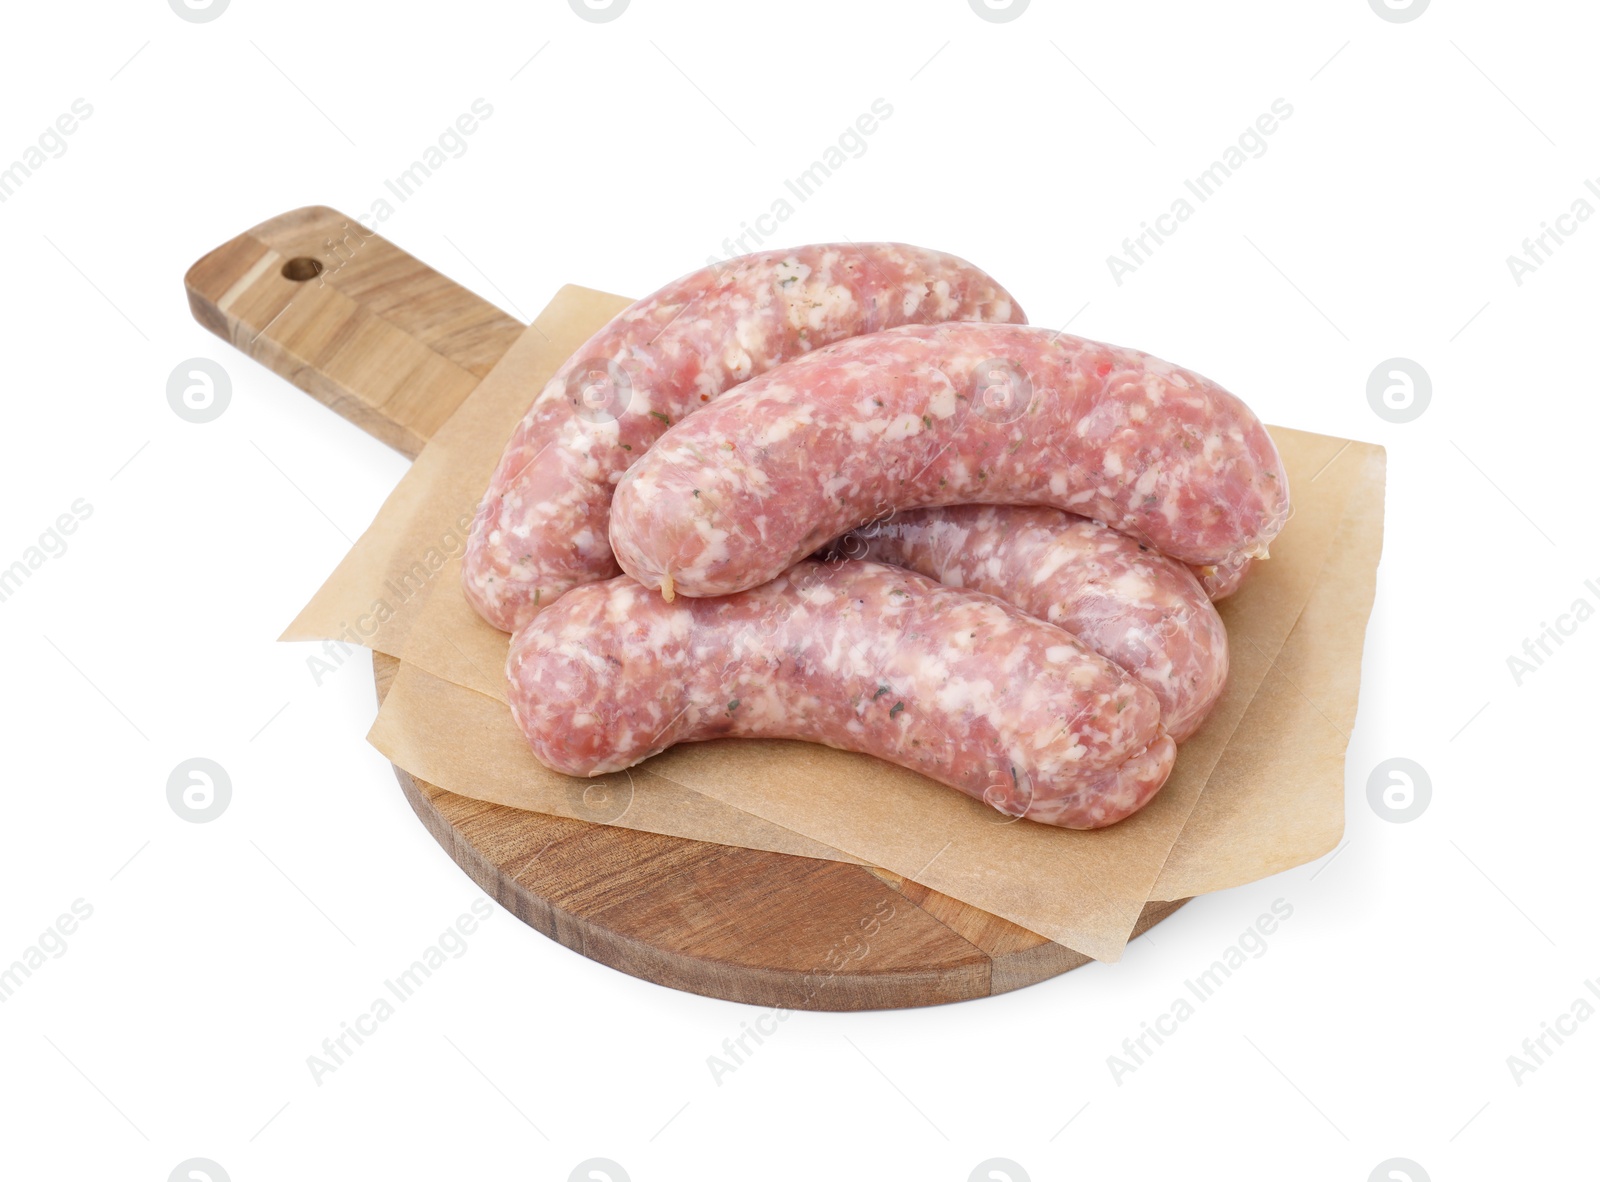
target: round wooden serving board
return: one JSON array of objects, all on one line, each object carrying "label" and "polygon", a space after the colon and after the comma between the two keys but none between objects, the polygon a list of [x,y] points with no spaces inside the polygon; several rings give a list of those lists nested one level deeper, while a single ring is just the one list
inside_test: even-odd
[{"label": "round wooden serving board", "polygon": [[[524,811],[452,794],[395,768],[401,789],[429,832],[474,881],[527,924],[584,956],[657,984],[739,1002],[792,1009],[857,1010],[928,1005],[992,995],[1041,981],[1086,964],[1088,958],[1007,921],[879,869],[701,842]],[[310,207],[269,220],[204,256],[185,276],[191,308],[201,324],[412,458],[493,366],[525,326],[343,215],[326,207]],[[1184,900],[1147,904],[1134,931],[1138,935],[1182,906]],[[375,652],[374,670],[380,702],[400,664],[397,659]]]}]

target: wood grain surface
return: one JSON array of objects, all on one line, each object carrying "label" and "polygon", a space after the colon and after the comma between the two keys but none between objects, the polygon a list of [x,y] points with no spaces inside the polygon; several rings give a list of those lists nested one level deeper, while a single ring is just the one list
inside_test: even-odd
[{"label": "wood grain surface", "polygon": [[[1009,922],[883,870],[700,842],[522,811],[449,793],[395,768],[402,790],[421,822],[475,882],[528,925],[581,954],[647,981],[727,1000],[793,1009],[854,1010],[923,1006],[986,996],[1027,986],[1081,966],[1088,958]],[[520,323],[335,210],[314,206],[275,217],[205,255],[185,276],[191,310],[201,324],[396,449],[413,457],[525,328]],[[1141,933],[1184,905],[1182,901],[1147,904],[1134,931]],[[380,703],[400,662],[374,653],[374,670]]]},{"label": "wood grain surface", "polygon": [[192,313],[202,325],[403,454],[414,458],[435,429],[449,417],[524,330],[522,324],[336,210],[312,206],[275,217],[205,255],[184,278]]}]

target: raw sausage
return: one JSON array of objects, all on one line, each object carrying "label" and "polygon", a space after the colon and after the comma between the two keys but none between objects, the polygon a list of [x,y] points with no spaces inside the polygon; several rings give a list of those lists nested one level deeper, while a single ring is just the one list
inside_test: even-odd
[{"label": "raw sausage", "polygon": [[512,712],[538,759],[557,771],[584,776],[622,770],[678,742],[729,736],[800,738],[879,756],[966,792],[1009,815],[1075,828],[1107,826],[1137,810],[1158,790],[1170,771],[1176,746],[1161,727],[1156,696],[1063,631],[987,595],[949,588],[907,570],[868,562],[802,563],[766,585],[737,595],[670,602],[625,577],[572,590],[513,637],[508,663]]},{"label": "raw sausage", "polygon": [[611,541],[622,569],[647,586],[698,596],[728,593],[760,584],[838,535],[898,509],[966,503],[1044,504],[1099,520],[1187,564],[1223,564],[1264,554],[1289,515],[1287,477],[1270,435],[1245,405],[1213,382],[1142,353],[1024,326],[949,323],[938,327],[909,326],[842,342],[771,370],[670,431],[620,482],[613,505]]},{"label": "raw sausage", "polygon": [[766,585],[737,595],[671,602],[625,577],[572,590],[513,637],[508,664],[512,713],[539,760],[556,771],[585,777],[626,768],[676,743],[727,736],[796,738],[880,756],[982,800],[1004,813],[1073,828],[1095,828],[1116,822],[1144,805],[1167,779],[1175,754],[1153,693],[1063,631],[991,596],[946,587],[905,569],[868,562],[801,563]]},{"label": "raw sausage", "polygon": [[904,566],[949,585],[994,595],[1069,632],[1090,649],[1112,661],[1152,691],[1160,702],[1164,728],[1178,742],[1197,730],[1224,689],[1228,670],[1228,641],[1225,626],[1195,576],[1182,565],[1105,526],[1046,507],[962,506],[909,511],[841,538],[832,548],[836,555]]},{"label": "raw sausage", "polygon": [[805,246],[750,255],[688,275],[624,310],[554,374],[516,429],[494,473],[470,533],[462,578],[466,596],[489,623],[512,632],[568,588],[619,573],[607,541],[609,506],[617,479],[672,424],[743,381],[797,355],[851,336],[905,324],[963,320],[1024,321],[1023,313],[1008,293],[981,270],[954,256],[906,245],[879,243]]}]

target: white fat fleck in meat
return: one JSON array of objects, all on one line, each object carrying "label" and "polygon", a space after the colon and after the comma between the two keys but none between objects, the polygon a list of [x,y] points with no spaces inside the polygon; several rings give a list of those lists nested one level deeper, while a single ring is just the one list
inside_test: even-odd
[{"label": "white fat fleck in meat", "polygon": [[887,420],[876,418],[862,418],[852,422],[849,427],[850,437],[852,442],[859,445],[865,445],[873,442],[881,435],[886,425]]},{"label": "white fat fleck in meat", "polygon": [[640,477],[635,475],[633,479],[626,481],[633,495],[645,503],[649,503],[661,495],[663,491],[659,482],[649,475]]},{"label": "white fat fleck in meat", "polygon": [[993,686],[985,681],[971,681],[957,677],[947,677],[941,682],[931,687],[933,700],[939,710],[955,719],[985,715],[994,707]]},{"label": "white fat fleck in meat", "polygon": [[807,290],[812,302],[806,325],[813,330],[821,330],[830,323],[848,318],[855,301],[853,292],[847,286],[836,284],[817,291]]},{"label": "white fat fleck in meat", "polygon": [[1099,679],[1097,675],[1097,670],[1092,664],[1085,662],[1077,665],[1068,670],[1067,675],[1077,684],[1086,688],[1095,685]]},{"label": "white fat fleck in meat", "polygon": [[758,468],[751,468],[747,467],[742,469],[740,474],[745,487],[753,496],[762,497],[772,486],[771,478],[768,473]]},{"label": "white fat fleck in meat", "polygon": [[651,650],[659,653],[672,645],[686,642],[692,634],[693,618],[691,613],[680,611],[667,614],[662,618],[653,621],[649,633],[648,645]]},{"label": "white fat fleck in meat", "polygon": [[582,642],[563,644],[562,650],[565,654],[583,663],[593,671],[602,674],[608,672],[605,659]]},{"label": "white fat fleck in meat", "polygon": [[885,442],[897,442],[923,432],[924,424],[919,416],[907,413],[891,420],[881,434]]},{"label": "white fat fleck in meat", "polygon": [[[1062,566],[1072,558],[1072,552],[1065,547],[1051,547],[1046,549],[1031,575],[1031,581],[1034,586],[1041,586],[1050,580]],[[989,574],[991,581],[998,581],[1000,577],[998,569]],[[994,567],[999,568],[1000,564],[996,562]]]},{"label": "white fat fleck in meat", "polygon": [[1128,570],[1116,576],[1110,584],[1110,592],[1123,602],[1139,603],[1149,600],[1154,593],[1154,589],[1148,577],[1138,570]]},{"label": "white fat fleck in meat", "polygon": [[793,413],[780,415],[763,424],[755,438],[756,447],[763,447],[778,443],[786,439],[797,430],[810,423],[812,419],[804,405],[796,407]]},{"label": "white fat fleck in meat", "polygon": [[726,543],[730,534],[729,530],[717,528],[708,520],[701,518],[694,523],[695,530],[700,539],[704,553],[703,563],[710,565],[726,559],[728,551]]},{"label": "white fat fleck in meat", "polygon": [[[1075,743],[1059,755],[1061,762],[1070,764],[1082,761],[1087,752],[1087,747],[1080,743]],[[1034,746],[1035,750],[1045,747],[1050,737],[1042,733],[1035,738]]]},{"label": "white fat fleck in meat", "polygon": [[[1008,675],[1021,673],[1028,662],[1029,656],[1020,646],[1011,649],[1003,655],[1000,668],[1002,672]],[[1054,663],[1060,663],[1050,657],[1047,649],[1047,659]]]},{"label": "white fat fleck in meat", "polygon": [[[692,390],[696,398],[708,400],[717,396],[722,390],[722,382],[714,367],[704,367],[695,375]],[[631,403],[626,413],[648,414],[649,405],[647,400],[640,406]]]},{"label": "white fat fleck in meat", "polygon": [[751,355],[757,368],[763,369],[771,367],[775,362],[770,334],[764,319],[756,315],[747,315],[740,318],[734,337],[735,344],[742,350]]}]

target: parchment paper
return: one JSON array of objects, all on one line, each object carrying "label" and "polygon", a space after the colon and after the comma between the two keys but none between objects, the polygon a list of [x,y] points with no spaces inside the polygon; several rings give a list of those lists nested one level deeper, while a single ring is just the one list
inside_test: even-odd
[{"label": "parchment paper", "polygon": [[[1344,755],[1357,711],[1361,661],[1383,539],[1385,449],[1368,443],[1343,443],[1308,487],[1291,468],[1291,490],[1319,488],[1337,477],[1350,484],[1345,510],[1310,598],[1194,809],[1153,890],[1152,899],[1179,899],[1239,886],[1310,861],[1335,848],[1344,830]],[[1240,593],[1218,605],[1233,638],[1239,621],[1259,610],[1259,591],[1248,583]],[[1238,644],[1230,652],[1238,661]]]},{"label": "parchment paper", "polygon": [[454,791],[451,782],[474,787],[473,791],[456,793],[531,811],[729,845],[830,860],[857,861],[836,850],[685,787],[643,766],[611,775],[585,779],[557,775],[538,764],[509,715],[507,704],[432,676],[413,665],[401,663],[388,693],[402,698],[396,710],[382,710],[367,738],[391,761],[425,782]]},{"label": "parchment paper", "polygon": [[[435,585],[443,583],[459,591],[460,563],[470,525],[491,473],[513,429],[550,374],[600,327],[632,301],[581,287],[564,286],[482,382],[429,441],[366,530],[317,593],[280,637],[284,641],[333,639],[402,657],[406,638]],[[504,665],[504,642],[497,661]]]},{"label": "parchment paper", "polygon": [[399,766],[447,790],[505,804],[736,845],[863,860],[983,908],[1099,959],[1117,959],[1143,903],[1246,882],[1327,853],[1342,833],[1344,734],[1354,716],[1361,647],[1381,541],[1382,449],[1333,438],[1274,428],[1289,473],[1296,515],[1243,592],[1221,606],[1229,626],[1233,667],[1228,691],[1204,729],[1183,747],[1173,776],[1154,803],[1126,822],[1096,833],[1076,833],[1007,819],[957,793],[877,760],[801,743],[735,740],[681,746],[634,769],[628,806],[612,817],[621,787],[594,788],[547,771],[528,755],[503,704],[506,637],[477,618],[458,589],[463,520],[481,494],[508,433],[550,373],[626,300],[567,287],[430,443],[362,539],[286,634],[287,640],[340,636],[400,656],[405,662],[370,737]]},{"label": "parchment paper", "polygon": [[[473,624],[489,635],[467,643],[486,664],[474,669],[465,653],[457,654],[453,667],[469,669],[478,683],[493,683],[492,670],[504,668],[507,637],[482,622],[460,594],[460,564],[475,508],[506,439],[547,377],[602,324],[631,302],[625,298],[571,286],[563,288],[472,394],[438,430],[383,505],[377,517],[280,639],[289,640],[335,639],[401,657],[407,637],[436,588],[447,587],[459,610],[456,629],[435,634],[429,647],[456,654],[452,635]],[[504,730],[506,707],[475,694],[441,694],[446,685],[404,664],[393,682],[404,711],[391,711],[388,720],[420,714],[427,724],[375,727],[372,740],[397,764],[415,776],[461,794],[536,811],[763,850],[848,861],[855,859],[729,806],[639,772],[614,784],[549,776],[537,785],[498,773],[533,761],[515,728]],[[483,781],[496,783],[492,796],[460,789]],[[652,787],[628,805],[635,783]],[[407,741],[412,732],[424,737],[422,744]],[[447,748],[425,741],[449,738]]]}]

